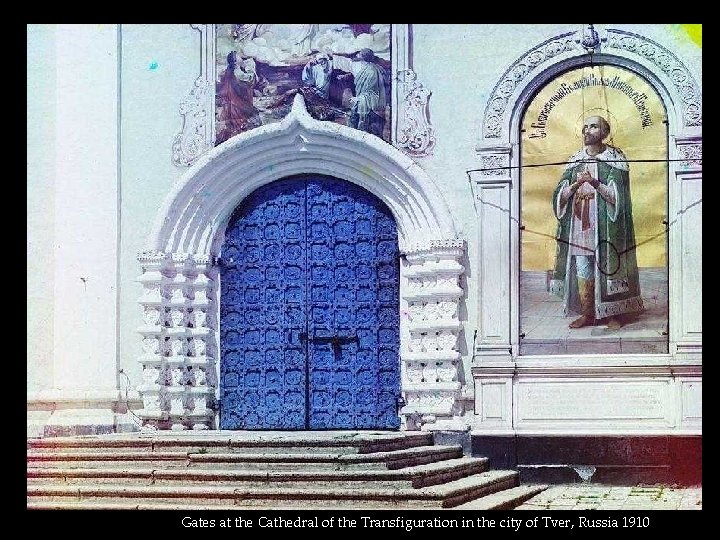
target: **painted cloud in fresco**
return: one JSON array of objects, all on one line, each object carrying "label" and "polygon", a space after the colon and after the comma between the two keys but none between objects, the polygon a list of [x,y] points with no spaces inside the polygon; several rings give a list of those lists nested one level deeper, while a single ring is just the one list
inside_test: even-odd
[{"label": "painted cloud in fresco", "polygon": [[[242,57],[254,59],[270,66],[288,66],[306,63],[308,54],[315,52],[350,55],[363,48],[369,48],[379,57],[390,61],[390,25],[384,24],[363,25],[331,24],[247,24],[245,25],[221,25],[226,35],[218,35],[218,57],[223,58],[233,49]],[[368,26],[367,30],[359,27]]]}]

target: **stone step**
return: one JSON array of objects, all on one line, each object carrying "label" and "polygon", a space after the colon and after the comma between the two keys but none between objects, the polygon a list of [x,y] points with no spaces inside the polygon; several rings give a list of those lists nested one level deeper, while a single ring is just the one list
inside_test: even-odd
[{"label": "stone step", "polygon": [[497,492],[462,504],[452,508],[455,510],[505,510],[513,509],[538,494],[547,489],[548,485],[521,485],[516,487]]},{"label": "stone step", "polygon": [[[383,465],[389,469],[397,469],[461,457],[462,453],[462,446],[421,446],[400,450],[358,454],[308,454],[302,455],[288,454],[282,456],[282,461],[307,464],[312,463],[328,463],[340,468],[351,466]],[[189,457],[194,464],[210,464],[227,463],[245,464],[250,462],[263,463],[273,463],[278,462],[277,455],[265,454],[242,455],[233,453],[226,454],[216,453],[194,454]]]},{"label": "stone step", "polygon": [[213,469],[164,469],[115,467],[111,468],[29,468],[27,472],[28,484],[79,484],[91,482],[95,484],[170,485],[211,485],[244,487],[249,486],[260,487],[272,485],[283,487],[312,487],[323,481],[331,487],[365,487],[416,488],[439,484],[486,471],[487,458],[456,458],[433,463],[393,470],[357,470],[323,471],[311,470],[273,471]]},{"label": "stone step", "polygon": [[[144,444],[140,445],[134,444],[113,445],[109,447],[97,446],[72,446],[50,447],[38,447],[28,448],[28,453],[39,454],[87,453],[94,454],[105,452],[111,453],[118,452],[129,452],[150,454],[161,452],[202,453],[234,453],[241,454],[250,453],[254,454],[258,453],[269,454],[277,453],[286,454],[290,453],[299,454],[325,453],[350,454],[368,453],[369,446],[264,446],[230,445],[226,441],[222,442],[214,441],[208,444]],[[376,451],[392,451],[398,449],[389,445],[385,447],[381,446]]]},{"label": "stone step", "polygon": [[70,467],[93,468],[110,466],[120,463],[129,467],[155,467],[174,466],[187,467],[189,463],[189,453],[177,451],[171,452],[140,452],[111,450],[94,452],[87,451],[79,452],[64,451],[60,452],[37,452],[33,450],[27,452],[27,461],[28,467]]},{"label": "stone step", "polygon": [[321,469],[360,468],[378,468],[397,469],[461,457],[463,454],[461,446],[419,446],[398,450],[369,453],[283,453],[277,452],[263,453],[235,452],[223,453],[219,452],[199,453],[176,451],[128,451],[115,449],[95,452],[85,451],[39,452],[32,450],[27,453],[28,466],[38,468],[93,468],[111,466],[119,462],[128,467],[150,467],[155,468],[178,467],[215,467],[219,464],[241,468],[274,469],[283,470],[296,467],[300,464]]},{"label": "stone step", "polygon": [[93,503],[96,508],[108,503],[115,505],[119,503],[135,508],[150,504],[181,508],[195,507],[214,508],[221,506],[260,508],[443,508],[453,507],[474,499],[517,486],[518,476],[515,471],[487,471],[437,485],[419,488],[332,488],[316,485],[312,488],[199,486],[129,486],[107,485],[28,485],[28,507],[38,508],[43,507],[66,508],[63,503]]},{"label": "stone step", "polygon": [[123,434],[96,436],[62,437],[39,439],[28,439],[27,449],[36,453],[49,452],[55,453],[64,452],[114,452],[120,450],[137,452],[180,451],[190,452],[287,453],[326,453],[331,449],[333,453],[370,453],[398,450],[433,444],[432,435],[428,433],[372,432],[220,432],[214,431],[204,435],[198,435],[194,432],[185,435],[171,432],[150,435],[140,434]]},{"label": "stone step", "polygon": [[[27,509],[34,510],[174,510],[197,511],[208,510],[209,506],[201,504],[198,505],[186,504],[151,502],[144,503],[120,502],[116,502],[108,500],[88,501],[73,501],[61,500],[55,501],[33,500],[27,503]],[[211,507],[212,510],[241,510],[246,508],[240,506],[216,504]],[[282,510],[282,508],[277,508],[273,507],[272,510]],[[327,510],[336,509],[338,507],[333,506]]]}]

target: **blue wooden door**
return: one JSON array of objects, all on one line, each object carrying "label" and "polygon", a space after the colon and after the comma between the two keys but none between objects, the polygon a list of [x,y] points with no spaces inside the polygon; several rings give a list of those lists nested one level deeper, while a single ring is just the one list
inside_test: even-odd
[{"label": "blue wooden door", "polygon": [[243,202],[229,222],[221,258],[221,298],[220,321],[221,354],[220,429],[398,429],[397,401],[399,397],[399,268],[396,224],[388,208],[371,193],[353,184],[332,178],[305,176],[276,181],[256,191]]}]

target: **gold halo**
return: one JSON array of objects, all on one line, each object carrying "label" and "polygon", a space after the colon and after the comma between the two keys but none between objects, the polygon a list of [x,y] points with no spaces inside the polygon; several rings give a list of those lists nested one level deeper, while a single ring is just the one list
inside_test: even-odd
[{"label": "gold halo", "polygon": [[595,107],[584,110],[584,112],[579,115],[575,122],[575,132],[582,141],[582,129],[585,119],[591,116],[601,116],[607,120],[610,125],[610,132],[605,141],[615,147],[614,140],[615,139],[623,140],[621,136],[623,132],[622,125],[617,120],[614,114],[607,109],[602,107]]}]

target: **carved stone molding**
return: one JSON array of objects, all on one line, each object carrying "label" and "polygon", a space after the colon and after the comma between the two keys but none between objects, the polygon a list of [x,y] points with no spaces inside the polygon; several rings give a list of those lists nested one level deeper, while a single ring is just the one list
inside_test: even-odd
[{"label": "carved stone molding", "polygon": [[148,250],[142,252],[138,254],[138,260],[142,266],[150,265],[160,263],[166,259],[166,254],[161,251],[152,250]]},{"label": "carved stone molding", "polygon": [[521,58],[511,65],[494,88],[488,101],[483,122],[483,134],[486,139],[500,138],[503,130],[503,121],[509,102],[510,97],[520,83],[536,70],[560,54],[569,51],[575,51],[579,54],[586,54],[586,51],[577,35],[577,32],[569,32],[550,39],[544,42],[525,53]]},{"label": "carved stone molding", "polygon": [[463,326],[458,317],[460,302],[464,293],[458,280],[465,270],[460,261],[464,253],[464,240],[450,239],[417,244],[406,253],[401,272],[408,283],[402,298],[407,302],[407,312],[402,320],[406,322],[403,334],[409,336],[401,353],[404,377],[402,387],[406,404],[400,411],[407,429],[441,429],[449,424],[456,425],[463,414],[461,398],[462,390],[459,374],[461,367],[461,355],[457,348],[458,335]]},{"label": "carved stone molding", "polygon": [[651,62],[669,77],[675,87],[677,93],[681,98],[683,109],[684,126],[702,126],[702,114],[701,93],[697,84],[685,66],[673,53],[654,41],[637,34],[614,29],[607,29],[607,49],[615,49],[629,52],[642,57]]},{"label": "carved stone molding", "polygon": [[[392,73],[397,74],[392,89],[392,144],[411,157],[429,156],[435,144],[435,135],[429,119],[429,98],[432,93],[419,82],[412,68],[411,49],[409,25],[405,24],[392,25]],[[215,146],[215,94],[216,66],[215,49],[216,29],[214,24],[190,24],[191,28],[199,32],[201,65],[200,72],[188,94],[180,104],[179,112],[183,119],[181,129],[172,142],[172,160],[175,165],[188,168]]]},{"label": "carved stone molding", "polygon": [[147,248],[169,253],[190,252],[210,257],[216,254],[223,229],[218,230],[218,222],[223,223],[246,196],[265,183],[285,177],[310,172],[343,178],[375,193],[394,211],[399,227],[399,241],[401,249],[427,239],[451,238],[456,235],[452,217],[442,193],[429,176],[408,156],[373,135],[343,125],[315,120],[307,111],[302,97],[299,93],[294,99],[292,109],[282,121],[243,132],[211,150],[199,159],[195,169],[188,170],[171,190],[153,225]]},{"label": "carved stone molding", "polygon": [[430,123],[429,110],[429,99],[432,93],[418,81],[416,73],[410,69],[406,69],[397,72],[396,80],[399,87],[398,91],[402,98],[399,102],[400,106],[398,113],[398,125],[395,137],[395,145],[409,155],[415,157],[420,157],[430,155],[435,145],[436,140],[434,130]]},{"label": "carved stone molding", "polygon": [[[602,61],[625,66],[638,64],[662,79],[666,87],[675,97],[674,101],[682,110],[682,118],[684,127],[698,127],[702,125],[702,98],[700,88],[688,70],[677,56],[655,41],[640,35],[616,29],[594,30],[595,35],[589,42],[586,28],[550,38],[526,52],[503,73],[488,99],[482,122],[481,140],[501,139],[505,141],[509,140],[510,119],[519,96],[531,86],[531,95],[540,85],[533,82],[534,75],[545,70],[552,72],[553,76],[557,74],[556,66],[562,61],[570,65],[582,65],[584,57],[603,55]],[[591,51],[586,48],[587,44],[592,44]]]},{"label": "carved stone molding", "polygon": [[201,72],[194,82],[188,96],[181,102],[179,111],[183,119],[181,131],[175,136],[172,145],[172,162],[178,166],[190,166],[201,156],[214,147],[215,137],[215,25],[211,24],[190,24],[191,28],[200,33],[201,55]]},{"label": "carved stone molding", "polygon": [[678,139],[676,142],[677,148],[680,154],[681,159],[684,159],[680,163],[682,167],[695,169],[702,168],[702,141],[698,139],[686,139],[682,140]]},{"label": "carved stone molding", "polygon": [[465,241],[461,239],[450,239],[446,240],[431,240],[423,242],[417,242],[410,245],[404,252],[406,256],[411,257],[415,256],[424,257],[443,254],[448,254],[454,257],[458,257],[462,255],[465,247]]},{"label": "carved stone molding", "polygon": [[137,255],[144,272],[138,279],[143,285],[143,293],[139,301],[144,313],[143,324],[138,330],[142,337],[142,354],[139,359],[143,369],[142,384],[137,388],[144,406],[137,414],[143,421],[142,430],[170,429],[177,430],[203,430],[212,428],[214,414],[208,400],[214,400],[215,386],[214,358],[209,353],[216,349],[211,322],[212,305],[210,300],[213,282],[208,275],[208,258],[179,252],[168,254],[158,251],[148,251]]}]

